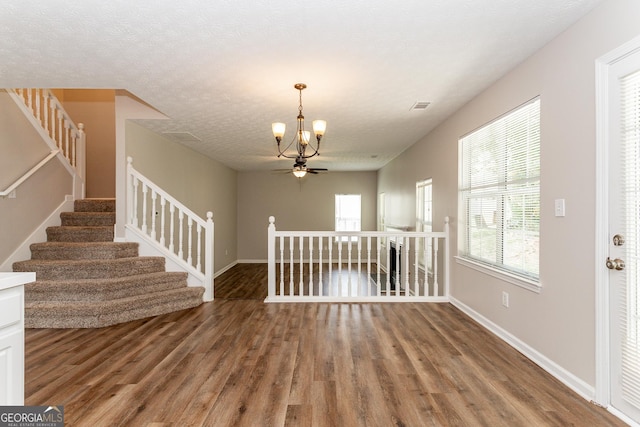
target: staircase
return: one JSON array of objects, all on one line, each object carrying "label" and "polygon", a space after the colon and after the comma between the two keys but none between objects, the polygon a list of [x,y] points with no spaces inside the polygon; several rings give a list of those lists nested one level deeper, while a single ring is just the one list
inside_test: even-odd
[{"label": "staircase", "polygon": [[187,287],[187,273],[166,272],[164,257],[138,257],[138,243],[113,242],[115,218],[115,199],[85,199],[74,201],[74,212],[61,213],[61,226],[47,228],[47,242],[30,245],[32,259],[13,263],[13,270],[17,272],[36,272],[36,282],[25,285],[25,328],[97,328],[190,308],[201,305],[204,289],[200,287]]}]

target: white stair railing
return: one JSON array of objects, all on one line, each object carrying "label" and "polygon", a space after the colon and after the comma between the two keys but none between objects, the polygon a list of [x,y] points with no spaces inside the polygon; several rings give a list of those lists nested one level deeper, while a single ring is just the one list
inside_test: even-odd
[{"label": "white stair railing", "polygon": [[84,198],[85,194],[86,164],[86,137],[83,123],[75,124],[60,102],[50,90],[46,89],[20,88],[7,91],[32,123],[43,139],[49,146],[52,154],[56,154],[62,161],[65,166],[74,177],[74,199]]},{"label": "white stair railing", "polygon": [[156,247],[163,255],[177,264],[180,268],[189,273],[191,286],[202,286],[206,289],[202,300],[209,301],[213,300],[214,254],[214,232],[213,213],[208,211],[206,220],[201,218],[139,172],[133,166],[133,158],[127,157],[127,198],[126,202],[127,222],[125,228],[134,232]]},{"label": "white stair railing", "polygon": [[277,231],[274,217],[270,217],[268,232],[268,295],[264,302],[416,302],[420,301],[441,302],[449,301],[449,218],[445,219],[444,232],[389,232]]}]

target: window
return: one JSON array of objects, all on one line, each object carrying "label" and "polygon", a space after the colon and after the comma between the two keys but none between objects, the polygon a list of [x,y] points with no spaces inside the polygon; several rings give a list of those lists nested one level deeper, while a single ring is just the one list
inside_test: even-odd
[{"label": "window", "polygon": [[378,231],[385,231],[386,225],[386,210],[385,193],[383,192],[379,194],[378,209],[379,216],[377,217],[379,218]]},{"label": "window", "polygon": [[[421,232],[429,232],[433,231],[432,212],[432,179],[416,182],[416,231]],[[424,239],[418,239],[418,256],[420,267],[424,268],[426,258],[427,267],[431,272],[433,263],[432,240],[427,238],[425,249],[425,243]]]},{"label": "window", "polygon": [[[383,192],[379,194],[378,207],[378,219],[379,217],[378,231],[386,231],[386,204],[385,193]],[[385,247],[386,245],[386,238],[383,237],[379,239],[380,246]]]},{"label": "window", "polygon": [[432,179],[421,181],[416,183],[416,231],[425,231],[432,232]]},{"label": "window", "polygon": [[[361,195],[351,195],[335,194],[335,231],[361,231]],[[347,237],[343,237],[341,241],[348,241]],[[352,242],[358,238],[352,237]]]},{"label": "window", "polygon": [[537,283],[539,276],[540,167],[540,99],[536,98],[459,140],[459,203],[460,215],[463,225],[460,231],[459,254],[461,258],[477,262]]}]

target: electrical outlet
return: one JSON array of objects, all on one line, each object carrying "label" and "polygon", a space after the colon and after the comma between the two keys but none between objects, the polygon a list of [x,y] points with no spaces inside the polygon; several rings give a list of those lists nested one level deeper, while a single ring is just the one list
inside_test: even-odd
[{"label": "electrical outlet", "polygon": [[566,212],[565,211],[565,199],[555,199],[555,206],[554,204],[555,210],[555,216],[558,217],[564,217]]},{"label": "electrical outlet", "polygon": [[509,307],[509,295],[507,292],[503,291],[502,294],[502,305],[507,308]]},{"label": "electrical outlet", "polygon": [[8,194],[8,198],[11,199],[15,199],[16,197],[16,191],[15,189],[13,190]]}]

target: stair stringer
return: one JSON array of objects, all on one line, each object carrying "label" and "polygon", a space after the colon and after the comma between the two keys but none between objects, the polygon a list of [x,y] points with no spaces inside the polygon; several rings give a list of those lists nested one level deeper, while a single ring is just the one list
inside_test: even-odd
[{"label": "stair stringer", "polygon": [[72,195],[67,195],[62,203],[35,229],[0,266],[0,272],[9,272],[13,271],[12,267],[14,262],[32,258],[31,255],[30,245],[36,243],[42,242],[47,240],[46,230],[48,227],[60,225],[60,216],[62,212],[73,211],[74,200]]},{"label": "stair stringer", "polygon": [[188,264],[170,251],[133,227],[125,225],[125,237],[124,241],[129,242],[138,243],[138,250],[139,256],[160,256],[165,258],[165,270],[171,272],[184,272],[188,274],[187,279],[187,283],[189,287],[202,287],[206,290],[203,295],[203,301],[207,302],[213,300],[213,283],[207,283],[205,275],[192,266]]}]

